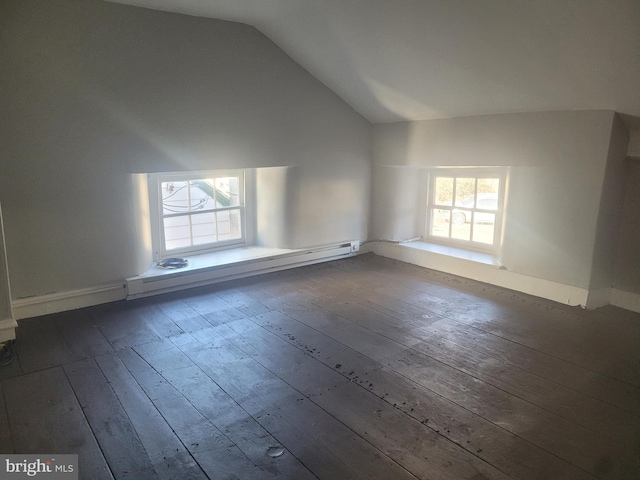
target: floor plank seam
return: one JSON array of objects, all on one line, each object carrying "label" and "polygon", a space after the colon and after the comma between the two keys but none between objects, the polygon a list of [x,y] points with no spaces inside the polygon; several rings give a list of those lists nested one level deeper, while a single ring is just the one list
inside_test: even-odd
[{"label": "floor plank seam", "polygon": [[[380,335],[395,343],[402,346],[418,355],[427,357],[437,362],[447,366],[463,374],[467,375],[473,379],[488,385],[496,389],[501,391],[510,396],[518,399],[534,407],[539,408],[554,416],[571,422],[595,433],[601,434],[603,433],[590,426],[579,423],[572,419],[566,417],[535,403],[532,401],[491,382],[484,378],[477,377],[472,373],[464,369],[448,363],[425,353],[410,346],[402,344],[392,338],[370,329],[367,329],[375,334]],[[345,317],[338,315],[343,320],[358,326],[361,324],[355,323]],[[383,365],[386,367],[393,369],[390,365]],[[612,409],[618,407],[611,405]],[[400,376],[402,374],[396,371]],[[325,311],[329,314],[333,313]],[[575,393],[581,393],[577,391]]]},{"label": "floor plank seam", "polygon": [[[640,316],[606,307],[591,313],[375,256],[365,255],[148,298],[142,301],[118,302],[26,320],[19,329],[15,362],[0,372],[0,445],[3,450],[57,449],[56,444],[85,452],[80,463],[117,480],[141,473],[138,478],[336,479],[340,478],[394,480],[481,478],[533,480],[543,478],[619,480],[636,478],[640,465],[635,449],[640,442],[640,391],[640,347],[633,342],[640,334]],[[280,445],[286,453],[276,461],[265,455],[269,445]]]},{"label": "floor plank seam", "polygon": [[[423,423],[420,419],[408,413],[397,407],[397,405],[389,402],[386,398],[377,395],[366,388],[362,385],[356,383],[357,386],[361,388],[369,394],[373,395],[404,414],[408,416],[418,423],[424,425],[447,441],[463,449],[480,460],[488,463],[486,459],[478,455],[478,452],[469,449],[463,444],[456,442],[448,437],[441,434],[440,430],[437,430],[427,424]],[[401,373],[394,371],[396,373],[409,381],[418,385],[430,391],[431,393],[440,397],[447,401],[453,401],[447,398],[410,378]],[[496,427],[517,437],[528,444],[536,447],[541,448],[526,438],[522,437],[516,433],[510,431],[499,425],[492,422]],[[331,366],[312,356],[299,346],[292,342],[288,342],[293,346],[299,349],[304,354],[322,363],[329,368],[331,368]],[[566,460],[553,452],[542,448],[547,453],[561,460]],[[462,405],[455,403],[459,406],[473,415],[477,415],[476,413]],[[350,377],[342,372],[338,371],[345,379],[352,381]],[[588,474],[589,472],[577,465],[571,464],[575,467]],[[387,367],[374,360],[371,360],[382,367]],[[259,325],[257,325],[269,333],[273,333]],[[300,393],[313,402],[313,399],[308,397],[301,392]],[[341,344],[346,348],[352,349],[347,345]],[[356,432],[354,430],[354,433],[362,438],[364,438]],[[501,470],[506,476],[508,473]],[[357,353],[361,353],[356,350],[351,349]],[[325,409],[321,406],[316,404],[320,408]],[[292,317],[291,317],[295,321],[299,321]],[[319,333],[324,335],[323,333],[316,330]],[[331,412],[326,411],[331,416]]]},{"label": "floor plank seam", "polygon": [[[261,365],[275,375],[282,379],[286,383],[300,395],[316,405],[316,407],[322,410],[329,415],[335,418],[333,414],[320,405],[312,400],[314,399],[296,389],[293,385],[289,384],[285,379],[281,377],[275,372],[269,369],[269,367],[261,363],[257,360]],[[338,419],[335,419],[344,425],[345,428],[349,429],[352,433],[368,443],[374,448],[380,452],[380,454],[384,455],[384,452],[380,450],[377,446],[369,441],[369,439],[361,435],[350,427],[351,426],[345,424]],[[413,475],[406,467],[399,463],[394,459],[392,459],[399,467],[405,470],[409,473]],[[302,349],[300,349],[303,354],[308,356],[314,360],[318,361]],[[364,389],[368,393],[372,393],[365,389]],[[244,352],[248,355],[251,355],[247,352]],[[345,379],[349,378],[343,375]],[[261,326],[256,324],[257,326],[262,328]],[[242,348],[239,345],[238,348]]]},{"label": "floor plank seam", "polygon": [[112,480],[116,477],[113,472],[112,467],[108,461],[107,462],[107,457],[104,452],[103,447],[98,439],[95,433],[94,427],[91,423],[87,417],[85,413],[85,407],[83,407],[71,382],[65,369],[60,366],[54,368],[61,368],[70,387],[76,401],[88,426],[99,449],[103,459],[108,468],[111,475]]}]

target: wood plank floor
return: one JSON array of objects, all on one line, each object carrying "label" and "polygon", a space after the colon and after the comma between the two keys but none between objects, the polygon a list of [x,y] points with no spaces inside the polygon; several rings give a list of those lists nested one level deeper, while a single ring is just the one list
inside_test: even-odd
[{"label": "wood plank floor", "polygon": [[612,307],[589,312],[371,255],[348,259],[135,301],[116,303],[20,321],[13,364],[0,368],[0,453],[79,453],[81,478],[92,479],[415,479],[640,479],[640,315]]}]

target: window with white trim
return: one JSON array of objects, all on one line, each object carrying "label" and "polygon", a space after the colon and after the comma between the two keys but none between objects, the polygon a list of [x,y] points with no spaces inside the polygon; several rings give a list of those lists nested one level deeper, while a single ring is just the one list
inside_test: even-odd
[{"label": "window with white trim", "polygon": [[152,175],[152,202],[152,219],[155,219],[154,242],[157,258],[192,253],[204,253],[211,250],[243,244],[245,239],[244,171],[214,171],[210,172],[169,173]]},{"label": "window with white trim", "polygon": [[427,215],[427,236],[430,240],[451,245],[487,251],[497,251],[500,241],[504,211],[504,200],[506,169],[479,169],[458,168],[446,170],[438,170],[430,173]]}]

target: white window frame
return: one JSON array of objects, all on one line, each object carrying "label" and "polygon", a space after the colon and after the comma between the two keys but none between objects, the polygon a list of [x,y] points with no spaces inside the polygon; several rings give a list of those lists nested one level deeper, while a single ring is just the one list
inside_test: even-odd
[{"label": "white window frame", "polygon": [[[440,168],[432,170],[429,174],[426,216],[426,226],[425,237],[428,241],[445,245],[491,253],[498,253],[501,246],[503,227],[504,223],[506,186],[508,179],[508,167],[458,167],[456,168]],[[476,190],[475,195],[477,195],[477,180],[484,178],[499,178],[499,185],[497,210],[484,210],[476,205],[474,208],[456,206],[455,187],[453,192],[452,205],[437,204],[435,197],[435,185],[437,177],[456,178],[476,178]],[[493,243],[491,244],[473,241],[474,222],[470,221],[470,240],[451,238],[453,223],[453,211],[462,209],[480,213],[490,213],[495,214]],[[437,236],[430,233],[433,220],[432,215],[434,209],[449,211],[449,237]]]},{"label": "white window frame", "polygon": [[[212,170],[210,171],[186,172],[174,172],[149,174],[149,180],[150,214],[152,230],[152,241],[155,260],[176,256],[194,255],[246,245],[247,231],[245,189],[246,176],[244,170]],[[202,212],[195,212],[175,214],[164,214],[162,198],[162,183],[169,182],[180,182],[203,179],[214,179],[218,177],[228,177],[231,176],[239,176],[239,206],[234,206],[210,209]],[[240,218],[241,238],[168,250],[165,245],[164,218],[181,215],[192,215],[236,209],[240,209]]]}]

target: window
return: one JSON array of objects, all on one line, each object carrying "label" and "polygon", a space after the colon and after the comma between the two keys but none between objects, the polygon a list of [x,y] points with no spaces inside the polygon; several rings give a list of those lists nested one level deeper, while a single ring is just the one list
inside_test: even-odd
[{"label": "window", "polygon": [[225,172],[183,173],[153,175],[156,199],[152,204],[152,218],[157,219],[154,235],[156,256],[160,257],[188,253],[201,253],[215,249],[244,243],[245,236],[244,187],[244,171],[226,171]]},{"label": "window", "polygon": [[449,244],[489,251],[496,251],[499,245],[502,224],[506,173],[504,169],[474,169],[460,168],[433,172],[430,176],[428,203],[427,236],[432,240]]}]

